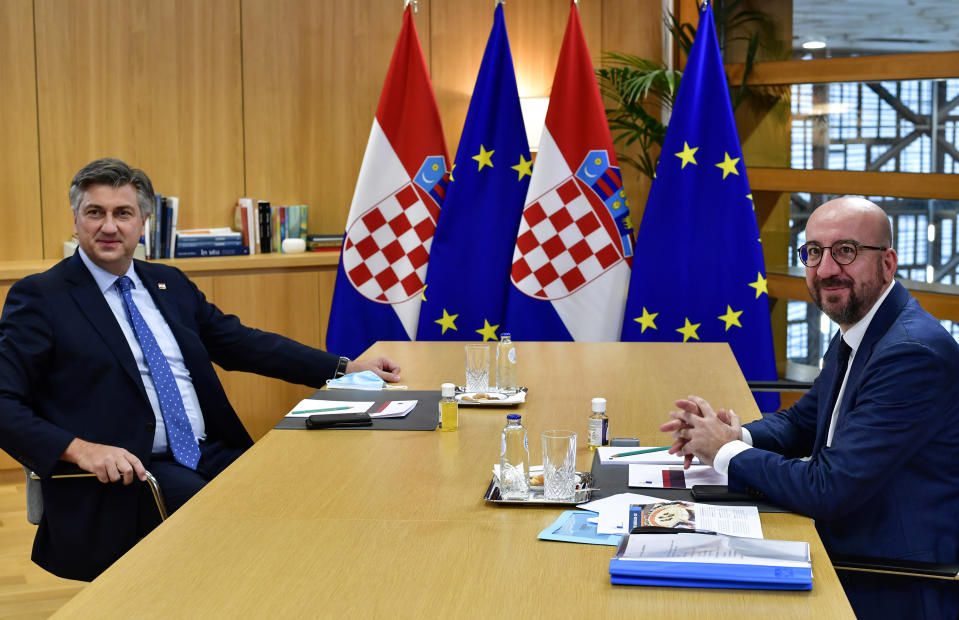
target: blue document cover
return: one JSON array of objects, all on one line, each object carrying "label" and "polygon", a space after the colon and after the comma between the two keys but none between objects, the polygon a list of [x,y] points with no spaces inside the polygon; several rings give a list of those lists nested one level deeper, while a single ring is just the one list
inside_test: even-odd
[{"label": "blue document cover", "polygon": [[672,533],[635,533],[625,536],[610,564],[609,570],[612,584],[690,587],[795,590],[812,590],[812,575],[808,544],[803,542],[745,538],[704,533]]}]

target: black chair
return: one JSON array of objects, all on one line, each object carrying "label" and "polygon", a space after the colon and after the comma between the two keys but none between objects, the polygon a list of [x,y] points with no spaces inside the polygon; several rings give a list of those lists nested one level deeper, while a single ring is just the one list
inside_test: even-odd
[{"label": "black chair", "polygon": [[[41,491],[42,477],[25,467],[26,483],[27,518],[30,523],[35,525],[39,524],[43,514],[43,500]],[[161,522],[166,519],[168,515],[163,496],[161,490],[155,477],[147,470],[145,484],[150,488]],[[87,478],[96,476],[92,473],[85,471],[72,464],[60,463],[49,478],[54,479]]]}]

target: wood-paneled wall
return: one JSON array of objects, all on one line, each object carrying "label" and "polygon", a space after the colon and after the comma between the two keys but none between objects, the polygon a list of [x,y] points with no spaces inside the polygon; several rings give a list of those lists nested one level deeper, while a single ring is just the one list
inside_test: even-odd
[{"label": "wood-paneled wall", "polygon": [[[179,196],[181,227],[230,226],[236,197],[246,195],[281,203],[309,204],[311,232],[342,232],[383,82],[401,24],[403,2],[389,0],[0,0],[0,179],[7,199],[0,202],[0,261],[58,258],[73,229],[66,192],[74,172],[94,158],[113,155],[147,171],[159,193]],[[197,283],[217,305],[255,327],[279,332],[314,346],[323,346],[335,271],[327,266],[305,273],[273,268],[198,277]],[[430,70],[450,155],[454,155],[493,16],[491,0],[419,0],[415,23]],[[520,96],[548,96],[569,11],[569,0],[521,0],[504,6]],[[661,54],[661,2],[650,0],[581,0],[579,9],[587,41],[597,66],[603,51],[622,51],[658,59]],[[228,394],[254,438],[266,432],[278,414],[310,390],[247,374],[220,372]],[[648,187],[632,170],[622,170],[633,208],[643,204]],[[0,456],[0,468],[14,464]],[[9,286],[0,286],[0,303]]]},{"label": "wood-paneled wall", "polygon": [[[309,203],[311,231],[337,232],[343,227],[381,88],[401,22],[403,4],[398,0],[315,1],[299,0],[0,0],[0,80],[5,96],[0,99],[0,174],[8,199],[0,203],[0,260],[58,258],[73,229],[65,195],[70,178],[83,164],[96,157],[117,156],[147,171],[159,193],[180,196],[183,227],[229,225],[236,196],[250,195],[280,203]],[[451,157],[455,150],[492,20],[493,3],[488,0],[420,0],[415,22],[430,69]],[[521,96],[548,96],[569,8],[566,0],[526,0],[505,5],[508,26]],[[653,58],[660,57],[660,3],[647,0],[582,0],[579,9],[587,40],[597,65],[603,50],[625,51]],[[642,204],[647,189],[631,170],[623,170],[634,204]]]}]

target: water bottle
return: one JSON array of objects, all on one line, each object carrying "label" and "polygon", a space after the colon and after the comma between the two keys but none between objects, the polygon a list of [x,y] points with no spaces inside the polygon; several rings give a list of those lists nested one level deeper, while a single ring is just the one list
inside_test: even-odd
[{"label": "water bottle", "polygon": [[530,494],[529,481],[529,455],[526,429],[521,423],[521,416],[517,414],[507,414],[507,423],[502,432],[500,464],[500,491],[502,499],[511,500],[527,500]]},{"label": "water bottle", "polygon": [[496,387],[497,391],[505,393],[515,391],[518,386],[517,381],[517,365],[515,344],[511,341],[511,337],[510,333],[503,333],[496,349]]}]

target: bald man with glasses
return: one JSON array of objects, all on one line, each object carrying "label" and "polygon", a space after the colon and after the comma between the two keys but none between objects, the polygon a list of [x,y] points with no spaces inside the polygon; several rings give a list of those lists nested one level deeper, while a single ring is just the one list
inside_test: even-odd
[{"label": "bald man with glasses", "polygon": [[[805,243],[799,250],[812,300],[841,328],[824,356],[823,369],[811,389],[792,407],[741,427],[735,412],[717,407],[696,396],[678,400],[662,429],[675,439],[671,452],[694,456],[728,476],[730,490],[760,492],[777,504],[812,518],[827,550],[832,553],[959,564],[959,343],[894,280],[897,264],[888,216],[876,205],[862,198],[844,197],[823,204],[808,218]],[[839,574],[854,610],[860,618],[959,618],[959,587],[952,583],[937,585],[931,580],[911,580],[866,573]]]}]

